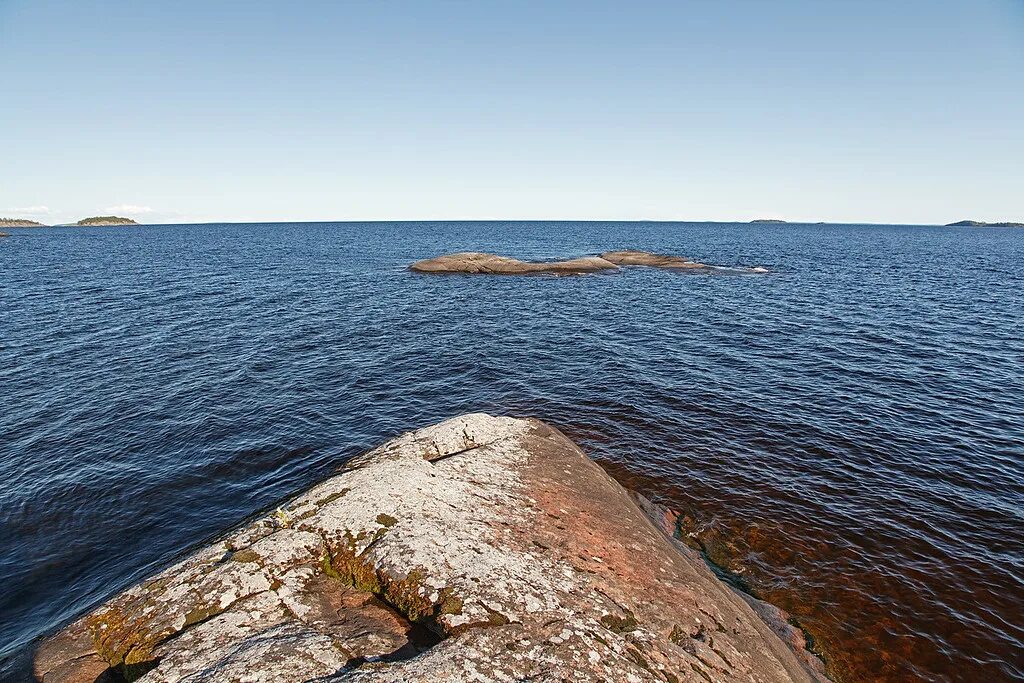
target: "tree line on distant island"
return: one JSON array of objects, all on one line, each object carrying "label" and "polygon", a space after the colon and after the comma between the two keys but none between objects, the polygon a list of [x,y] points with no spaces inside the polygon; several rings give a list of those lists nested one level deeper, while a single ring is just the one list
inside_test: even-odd
[{"label": "tree line on distant island", "polygon": [[[952,223],[946,224],[942,227],[1024,227],[1024,223],[1018,222],[987,222],[971,220],[963,220]],[[777,219],[756,219],[749,222],[753,224],[786,224],[788,221]]]},{"label": "tree line on distant island", "polygon": [[964,220],[948,224],[947,227],[1024,227],[1024,223],[1018,222],[988,222],[969,220]]},{"label": "tree line on distant island", "polygon": [[[75,226],[99,226],[122,225],[137,225],[136,221],[128,218],[113,216],[96,216],[82,219],[70,225]],[[52,227],[35,221],[23,219],[4,218],[0,218],[0,227]]]}]

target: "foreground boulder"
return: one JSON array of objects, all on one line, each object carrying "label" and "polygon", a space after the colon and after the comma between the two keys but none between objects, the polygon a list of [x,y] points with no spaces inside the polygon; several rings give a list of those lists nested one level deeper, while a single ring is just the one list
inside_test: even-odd
[{"label": "foreground boulder", "polygon": [[608,270],[618,270],[616,265],[598,257],[584,257],[567,260],[546,262],[527,262],[512,258],[487,253],[473,252],[461,252],[419,261],[410,266],[410,270],[426,273],[506,274],[520,275],[527,274],[544,274],[565,275],[590,273]]},{"label": "foreground boulder", "polygon": [[246,525],[163,572],[117,596],[41,644],[35,659],[36,680],[53,683],[141,680],[147,683],[223,681],[659,681],[665,683],[724,681],[820,681],[820,675],[786,645],[741,597],[715,578],[699,557],[660,530],[625,491],[558,431],[539,421],[470,414],[401,436],[347,463],[344,471],[292,500],[273,514]]}]

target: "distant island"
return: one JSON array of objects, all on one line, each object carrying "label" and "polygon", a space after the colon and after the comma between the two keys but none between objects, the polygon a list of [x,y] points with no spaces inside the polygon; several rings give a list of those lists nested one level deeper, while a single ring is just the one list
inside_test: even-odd
[{"label": "distant island", "polygon": [[31,220],[6,218],[0,218],[0,227],[46,227],[45,225]]},{"label": "distant island", "polygon": [[98,216],[85,218],[72,225],[78,226],[103,226],[126,225],[138,225],[135,221],[128,218],[113,216]]},{"label": "distant island", "polygon": [[1016,222],[991,222],[993,223],[971,220],[964,220],[948,224],[945,227],[1024,227],[1024,223]]},{"label": "distant island", "polygon": [[788,222],[780,219],[756,219],[749,222],[755,224],[783,224]]},{"label": "distant island", "polygon": [[[82,226],[105,226],[128,225],[137,225],[136,221],[128,218],[113,216],[96,216],[82,219],[74,223],[61,225]],[[4,218],[0,218],[0,228],[30,228],[51,227],[35,221],[24,219]]]}]

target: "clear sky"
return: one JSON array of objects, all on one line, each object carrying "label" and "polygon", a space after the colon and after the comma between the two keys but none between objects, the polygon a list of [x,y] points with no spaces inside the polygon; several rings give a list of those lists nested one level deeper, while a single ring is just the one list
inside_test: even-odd
[{"label": "clear sky", "polygon": [[1024,0],[713,0],[658,2],[398,1],[351,2],[0,0],[0,214],[57,223],[108,212],[131,215],[143,222],[197,221],[524,218],[743,220],[765,217],[812,221],[942,223],[963,218],[1024,221]]}]

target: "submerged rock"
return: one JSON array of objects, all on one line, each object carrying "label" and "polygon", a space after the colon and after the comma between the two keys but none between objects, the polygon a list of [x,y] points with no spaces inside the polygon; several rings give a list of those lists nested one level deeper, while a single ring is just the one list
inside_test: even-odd
[{"label": "submerged rock", "polygon": [[35,659],[36,680],[52,683],[140,680],[148,683],[222,681],[645,681],[706,683],[710,681],[821,681],[816,669],[798,658],[738,594],[716,579],[698,555],[670,537],[644,513],[630,495],[558,431],[541,422],[470,413],[399,437],[347,463],[344,471],[292,500],[273,514],[246,525],[141,584],[123,592],[41,644]]},{"label": "submerged rock", "polygon": [[598,257],[584,257],[561,261],[541,262],[527,262],[512,258],[482,252],[461,252],[419,261],[410,266],[410,270],[425,273],[507,274],[551,274],[558,275],[581,274],[617,269],[616,265]]}]

